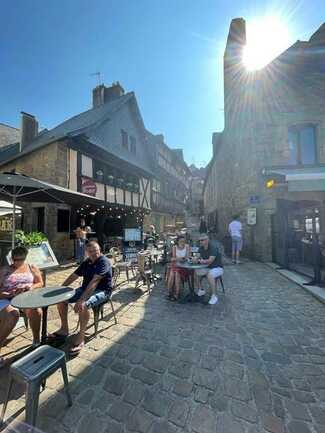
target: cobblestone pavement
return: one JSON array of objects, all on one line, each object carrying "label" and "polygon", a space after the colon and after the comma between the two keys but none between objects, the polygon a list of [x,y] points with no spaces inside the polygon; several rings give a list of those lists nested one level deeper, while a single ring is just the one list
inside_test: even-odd
[{"label": "cobblestone pavement", "polygon": [[[220,295],[220,303],[216,306],[193,304],[180,305],[166,301],[162,283],[150,295],[126,286],[114,293],[114,303],[118,313],[119,324],[114,326],[108,305],[105,309],[107,316],[100,324],[100,332],[97,338],[90,338],[79,357],[67,362],[74,402],[73,407],[67,409],[60,374],[54,374],[48,381],[46,390],[42,393],[38,427],[46,433],[68,432],[125,433],[133,432],[144,433],[320,433],[325,433],[325,324],[324,306],[300,288],[263,264],[246,263],[238,266],[226,266],[225,273],[226,296]],[[25,348],[29,333],[20,329],[5,350],[12,355]],[[15,400],[10,401],[9,412],[16,419],[24,419],[22,389],[15,389]],[[7,376],[3,369],[0,376],[0,403],[3,399]],[[62,272],[51,276],[49,281],[63,280]],[[57,326],[56,315],[52,312],[50,330]],[[89,337],[94,329],[89,328]]]}]

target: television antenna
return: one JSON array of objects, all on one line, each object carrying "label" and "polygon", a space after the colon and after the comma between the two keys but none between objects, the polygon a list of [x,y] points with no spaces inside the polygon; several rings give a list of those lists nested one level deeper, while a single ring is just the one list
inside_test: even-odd
[{"label": "television antenna", "polygon": [[100,85],[101,85],[101,72],[99,71],[93,73],[91,73],[90,76],[96,76],[97,78],[97,84]]}]

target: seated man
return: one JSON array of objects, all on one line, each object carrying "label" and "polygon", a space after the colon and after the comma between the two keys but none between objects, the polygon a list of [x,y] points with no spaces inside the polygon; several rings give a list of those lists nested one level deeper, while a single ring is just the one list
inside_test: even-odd
[{"label": "seated man", "polygon": [[[88,309],[99,305],[110,297],[112,288],[111,284],[112,276],[112,269],[109,260],[101,253],[99,244],[94,241],[90,241],[86,246],[87,259],[64,281],[63,286],[68,286],[80,277],[83,277],[83,283],[76,291],[75,295],[67,302],[71,303],[75,303],[74,311],[79,314],[80,326],[80,331],[74,336],[73,346],[70,351],[70,355],[78,354],[84,346],[85,332],[89,318],[89,313]],[[57,305],[61,320],[61,328],[56,332],[49,336],[49,340],[60,339],[64,339],[69,335],[68,316],[68,303],[64,302]]]},{"label": "seated man", "polygon": [[[206,275],[208,280],[211,291],[211,297],[209,301],[210,306],[218,303],[218,298],[216,294],[216,283],[215,279],[223,275],[222,257],[217,245],[210,241],[208,235],[204,234],[201,234],[199,239],[200,243],[199,253],[201,258],[199,261],[200,264],[205,264],[209,266],[205,269],[197,269],[196,274],[199,278]],[[201,287],[200,283],[199,285],[198,296],[202,296],[206,293]]]}]

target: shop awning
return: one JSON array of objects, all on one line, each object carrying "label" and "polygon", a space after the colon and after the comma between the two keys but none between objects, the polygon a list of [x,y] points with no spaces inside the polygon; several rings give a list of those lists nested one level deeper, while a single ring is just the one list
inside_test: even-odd
[{"label": "shop awning", "polygon": [[288,191],[293,192],[308,192],[325,191],[325,167],[321,166],[317,167],[299,168],[271,169],[264,169],[264,175],[269,176],[273,176],[282,178],[282,180],[288,183]]}]

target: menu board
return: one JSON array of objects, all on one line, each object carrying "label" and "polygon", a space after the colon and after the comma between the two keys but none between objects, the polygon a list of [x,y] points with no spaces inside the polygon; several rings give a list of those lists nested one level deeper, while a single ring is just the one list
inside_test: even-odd
[{"label": "menu board", "polygon": [[137,228],[126,228],[128,229],[124,229],[124,241],[128,242],[133,241],[134,241],[138,242],[142,240],[141,231],[141,229]]},{"label": "menu board", "polygon": [[[47,241],[41,242],[41,244],[29,247],[27,256],[26,261],[28,264],[37,266],[40,270],[58,266],[58,262],[50,245]],[[7,257],[7,260],[10,265],[12,262],[11,257],[11,250]]]}]

